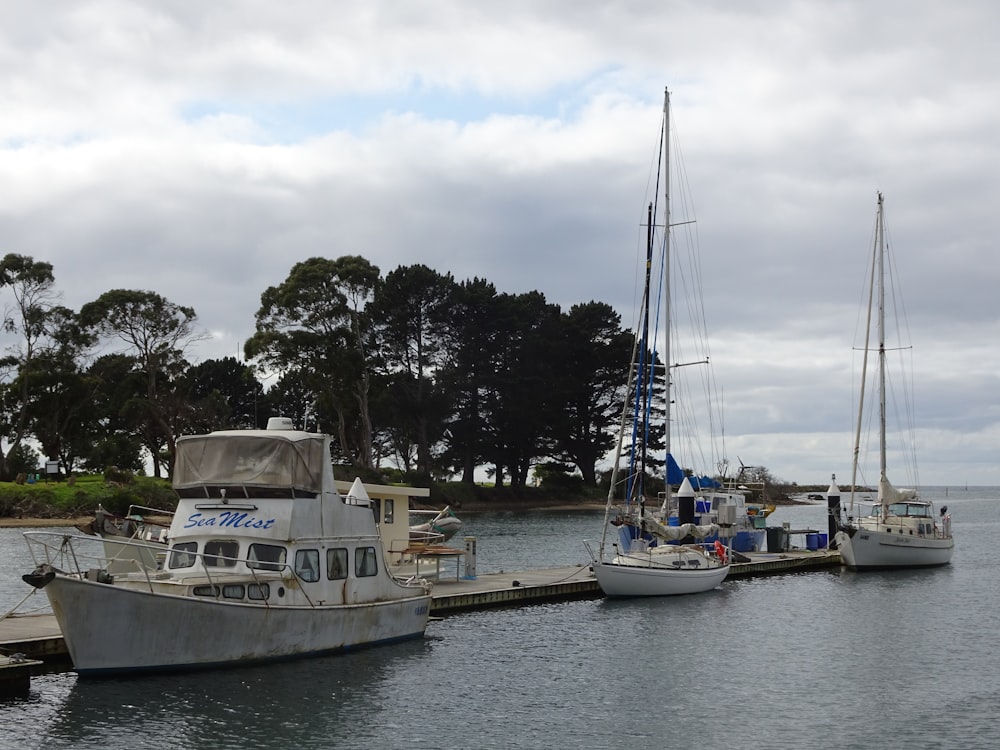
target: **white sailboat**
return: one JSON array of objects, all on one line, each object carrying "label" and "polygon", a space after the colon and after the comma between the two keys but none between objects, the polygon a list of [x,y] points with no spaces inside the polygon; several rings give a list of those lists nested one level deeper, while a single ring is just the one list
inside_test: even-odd
[{"label": "white sailboat", "polygon": [[[935,517],[933,503],[919,498],[916,489],[898,489],[889,481],[887,474],[886,418],[886,243],[883,197],[879,192],[869,291],[868,323],[865,337],[858,417],[852,466],[852,485],[847,518],[835,535],[835,540],[846,566],[854,570],[943,566],[950,562],[954,548],[950,519],[946,508],[941,509],[940,519]],[[877,391],[879,403],[879,474],[877,498],[868,515],[854,517],[855,488],[858,484],[868,358],[873,308],[877,311]]]},{"label": "white sailboat", "polygon": [[[665,466],[666,494],[661,506],[647,509],[644,484],[650,415],[649,404],[655,380],[657,353],[650,342],[657,339],[657,330],[650,331],[650,297],[653,260],[654,212],[650,205],[648,225],[642,319],[637,327],[631,365],[629,369],[626,404],[623,410],[601,540],[596,553],[588,546],[596,579],[603,592],[610,597],[657,596],[697,593],[713,589],[724,580],[730,569],[729,549],[717,539],[711,544],[698,544],[692,540],[719,535],[720,524],[697,525],[693,523],[670,524],[666,511],[671,505],[669,472]],[[667,464],[672,463],[670,456],[670,302],[669,264],[670,260],[670,182],[669,177],[670,93],[665,91],[661,154],[665,189],[662,249],[660,255],[664,297],[661,307],[665,317],[663,362],[668,363],[668,372],[663,376]],[[629,464],[624,501],[615,500],[626,433],[631,433],[641,447],[639,456],[633,450]],[[684,506],[694,507],[695,491],[687,477],[682,478],[677,496]],[[646,431],[643,436],[636,436],[633,427]]]}]

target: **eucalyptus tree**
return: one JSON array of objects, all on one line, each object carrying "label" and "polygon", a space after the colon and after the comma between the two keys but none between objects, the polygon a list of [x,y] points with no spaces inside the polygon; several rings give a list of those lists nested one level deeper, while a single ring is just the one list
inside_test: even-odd
[{"label": "eucalyptus tree", "polygon": [[88,388],[88,409],[94,417],[83,433],[70,435],[67,439],[72,441],[77,455],[81,456],[83,468],[99,473],[110,467],[139,472],[144,466],[143,455],[144,449],[143,420],[135,420],[135,412],[129,405],[141,400],[146,389],[146,377],[136,368],[134,357],[121,354],[106,354],[97,358],[86,370],[85,377]]},{"label": "eucalyptus tree", "polygon": [[379,269],[360,256],[344,256],[336,260],[312,258],[294,265],[285,281],[264,291],[256,317],[256,331],[243,347],[247,357],[279,372],[296,372],[312,393],[319,423],[333,422],[343,450],[353,464],[369,468],[373,466],[372,433],[369,399],[372,373],[377,364],[369,350],[370,322],[365,311],[379,282]]},{"label": "eucalyptus tree", "polygon": [[[307,380],[312,380],[303,369],[296,369],[281,373],[275,382],[266,392],[266,401],[259,406],[259,419],[265,424],[269,416],[287,417],[296,428],[332,434],[337,433],[337,424],[329,420],[318,407],[316,391]],[[332,458],[336,464],[350,464],[358,466],[354,456],[343,449],[341,440],[331,442]],[[348,431],[356,428],[357,422],[352,422],[347,426]],[[373,460],[373,468],[378,467],[378,462]]]},{"label": "eucalyptus tree", "polygon": [[534,291],[518,295],[501,295],[497,307],[498,315],[494,323],[495,328],[493,374],[488,380],[487,397],[487,411],[491,437],[490,458],[495,468],[496,486],[502,485],[505,469],[509,474],[512,488],[525,487],[532,462],[551,454],[551,427],[559,408],[558,379],[563,376],[559,366],[565,336],[562,330],[559,306],[547,303],[542,293]]},{"label": "eucalyptus tree", "polygon": [[178,404],[176,396],[171,390],[174,381],[186,365],[183,354],[191,344],[206,337],[195,327],[196,315],[193,308],[176,304],[151,291],[115,289],[104,293],[98,299],[83,306],[80,312],[80,320],[85,329],[94,333],[110,346],[116,341],[125,346],[121,352],[133,357],[137,368],[145,375],[145,393],[127,406],[142,424],[147,448],[152,456],[154,476],[161,477],[161,463],[170,469],[177,433],[184,421],[178,418]]},{"label": "eucalyptus tree", "polygon": [[[373,378],[371,403],[373,424],[373,452],[375,465],[379,466],[383,460],[389,460],[405,474],[410,475],[417,470],[417,444],[410,414],[405,403],[405,398],[400,397],[406,390],[405,384],[401,382],[406,378],[401,372],[390,375],[381,372]],[[407,481],[417,481],[411,475]]]},{"label": "eucalyptus tree", "polygon": [[[29,414],[30,389],[38,355],[46,348],[49,329],[49,314],[56,306],[58,296],[54,290],[53,266],[49,263],[37,261],[30,257],[11,253],[0,260],[0,285],[10,290],[13,301],[4,308],[2,325],[3,333],[13,339],[0,359],[0,388],[2,392],[0,416],[0,431],[8,446],[8,451],[15,450],[27,436],[30,422]],[[0,448],[0,478],[10,479],[6,464],[6,454]]]},{"label": "eucalyptus tree", "polygon": [[449,397],[450,412],[443,435],[446,448],[440,460],[459,475],[463,483],[474,484],[476,467],[488,460],[493,442],[487,416],[487,395],[497,359],[498,331],[495,323],[499,316],[500,299],[493,284],[480,277],[461,282],[454,290],[445,322],[446,352],[437,375],[438,385]]},{"label": "eucalyptus tree", "polygon": [[446,357],[448,315],[457,287],[450,273],[443,275],[423,265],[400,266],[389,273],[378,287],[372,303],[370,316],[373,326],[373,341],[380,351],[383,370],[386,374],[387,400],[391,402],[388,416],[392,420],[388,432],[394,436],[400,462],[409,470],[409,444],[416,450],[416,471],[429,476],[433,471],[431,447],[442,438],[448,405],[435,378]]},{"label": "eucalyptus tree", "polygon": [[46,321],[49,344],[35,355],[33,366],[25,369],[20,376],[25,381],[30,431],[40,445],[44,455],[59,462],[67,472],[72,472],[87,452],[86,446],[94,439],[95,426],[103,416],[97,410],[93,393],[96,383],[83,369],[83,361],[93,341],[80,328],[77,315],[73,311],[57,305],[47,312]]},{"label": "eucalyptus tree", "polygon": [[[294,426],[301,429],[312,429],[333,434],[334,431],[326,424],[318,422],[315,392],[306,382],[302,370],[291,370],[280,374],[277,379],[267,392],[265,401],[256,405],[259,422],[266,425],[267,419],[272,416],[288,417]],[[341,461],[346,461],[346,456],[342,453],[336,458]]]},{"label": "eucalyptus tree", "polygon": [[78,451],[90,434],[91,426],[99,419],[92,396],[92,386],[85,373],[81,371],[77,362],[65,358],[57,351],[39,353],[36,357],[36,367],[18,378],[30,381],[26,404],[29,416],[28,429],[40,446],[42,454],[49,459],[57,460],[67,473],[74,472],[83,455]]},{"label": "eucalyptus tree", "polygon": [[263,427],[267,421],[259,418],[260,413],[267,414],[266,396],[253,368],[231,356],[218,359],[209,359],[189,367],[183,375],[184,393],[191,406],[193,427],[197,432],[205,432],[217,429],[243,429]]},{"label": "eucalyptus tree", "polygon": [[554,458],[571,462],[579,469],[585,482],[592,485],[597,481],[597,464],[611,450],[623,406],[625,381],[633,339],[629,331],[622,329],[620,315],[605,303],[593,302],[575,305],[563,316],[564,338],[560,361],[557,365],[561,374],[555,381],[562,409],[554,425]]}]

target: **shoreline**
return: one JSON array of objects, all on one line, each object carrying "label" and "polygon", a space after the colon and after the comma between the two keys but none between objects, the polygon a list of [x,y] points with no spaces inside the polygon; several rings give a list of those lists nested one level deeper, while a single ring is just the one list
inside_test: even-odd
[{"label": "shoreline", "polygon": [[[506,513],[561,512],[577,511],[592,512],[604,511],[607,502],[594,500],[572,501],[517,501],[508,500],[499,502],[487,501],[468,501],[457,507],[451,507],[456,515],[496,512]],[[68,526],[76,526],[90,523],[94,518],[90,516],[55,517],[0,517],[0,528],[42,528]],[[415,509],[432,510],[440,510],[445,506],[438,504],[419,503]],[[791,499],[775,505],[811,505],[816,503],[795,499]]]},{"label": "shoreline", "polygon": [[[492,512],[513,513],[522,512],[526,513],[552,511],[604,511],[605,502],[559,502],[548,504],[537,504],[527,505],[514,502],[503,502],[501,503],[465,503],[462,507],[452,508],[456,515]],[[94,516],[74,516],[72,517],[0,517],[0,528],[43,528],[85,525],[93,521]],[[440,510],[445,506],[433,506],[421,504],[415,509]]]},{"label": "shoreline", "polygon": [[16,518],[10,517],[0,517],[0,528],[39,528],[69,526],[76,526],[79,524],[87,524],[93,520],[94,516],[77,516],[75,517],[47,517],[43,518],[35,517]]}]

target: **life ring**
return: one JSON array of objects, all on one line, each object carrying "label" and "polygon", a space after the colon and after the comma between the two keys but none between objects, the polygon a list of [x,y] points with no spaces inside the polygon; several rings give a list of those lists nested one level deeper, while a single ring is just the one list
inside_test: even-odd
[{"label": "life ring", "polygon": [[721,562],[725,564],[727,559],[724,545],[717,539],[714,544],[715,553]]}]

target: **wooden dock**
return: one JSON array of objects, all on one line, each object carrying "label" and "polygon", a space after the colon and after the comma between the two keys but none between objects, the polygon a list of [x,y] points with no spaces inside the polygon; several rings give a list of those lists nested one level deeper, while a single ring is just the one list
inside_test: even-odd
[{"label": "wooden dock", "polygon": [[470,579],[443,578],[434,584],[431,614],[436,616],[503,606],[513,606],[539,602],[598,597],[602,595],[589,565],[578,565],[528,571],[489,574]]},{"label": "wooden dock", "polygon": [[[589,565],[576,565],[537,570],[486,574],[472,579],[444,576],[434,584],[431,616],[446,616],[460,612],[500,607],[514,607],[547,602],[577,599],[598,598],[602,595]],[[69,657],[60,629],[53,614],[14,614],[0,620],[0,655],[22,654],[26,659],[55,663],[68,661]],[[838,552],[822,549],[816,551],[796,550],[780,553],[744,553],[750,561],[734,563],[727,580],[798,572],[840,566],[842,561]]]},{"label": "wooden dock", "polygon": [[56,662],[68,660],[68,652],[60,629],[53,614],[39,614],[9,615],[0,621],[0,655],[7,657],[18,654],[30,659],[48,662]]}]

